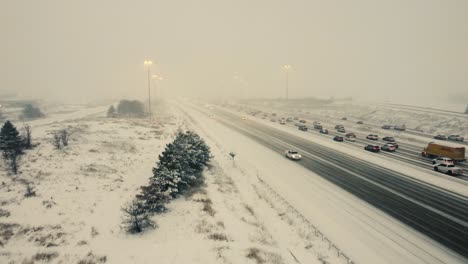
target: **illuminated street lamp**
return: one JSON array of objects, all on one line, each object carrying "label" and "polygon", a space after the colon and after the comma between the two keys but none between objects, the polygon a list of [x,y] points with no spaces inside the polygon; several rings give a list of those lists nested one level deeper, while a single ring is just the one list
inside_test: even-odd
[{"label": "illuminated street lamp", "polygon": [[288,96],[289,92],[289,70],[293,67],[290,65],[284,65],[283,68],[285,70],[286,74],[286,83],[285,81],[286,87],[286,100],[288,100],[289,94]]},{"label": "illuminated street lamp", "polygon": [[150,79],[151,74],[150,71],[152,63],[153,65],[152,61],[148,60],[145,60],[144,63],[145,67],[147,67],[147,73],[148,91],[148,103],[149,117],[151,121],[152,116],[151,107],[151,77]]}]

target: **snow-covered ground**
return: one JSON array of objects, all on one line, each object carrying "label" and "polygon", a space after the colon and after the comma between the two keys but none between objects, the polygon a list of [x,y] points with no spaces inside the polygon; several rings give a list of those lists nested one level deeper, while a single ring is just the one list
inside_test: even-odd
[{"label": "snow-covered ground", "polygon": [[[460,263],[464,261],[424,237],[305,169],[200,113],[190,110],[188,116],[175,108],[168,107],[157,115],[151,124],[146,120],[104,118],[104,107],[74,108],[30,123],[33,130],[34,141],[41,144],[22,157],[21,175],[16,176],[8,175],[2,167],[0,174],[0,263],[155,263],[328,263],[348,263],[347,256],[356,263]],[[139,235],[128,235],[121,227],[121,207],[139,192],[138,187],[147,183],[158,157],[165,145],[172,140],[177,129],[193,129],[203,137],[211,147],[214,158],[205,172],[206,185],[188,196],[169,203],[169,212],[153,217],[159,227]],[[57,151],[51,144],[51,133],[64,127],[72,133],[70,146]],[[34,186],[35,196],[25,197],[27,185]],[[228,154],[232,151],[238,154],[234,161]]]}]

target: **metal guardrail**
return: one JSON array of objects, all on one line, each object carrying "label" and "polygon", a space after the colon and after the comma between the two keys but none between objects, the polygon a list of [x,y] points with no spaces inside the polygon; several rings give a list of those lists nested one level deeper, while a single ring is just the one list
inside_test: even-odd
[{"label": "metal guardrail", "polygon": [[328,244],[328,249],[335,251],[338,257],[343,259],[347,264],[357,264],[348,256],[322,232],[303,215],[294,207],[288,202],[279,194],[267,183],[258,175],[257,177],[261,184],[274,196],[280,202],[284,205],[288,207],[292,212],[312,229],[315,236],[322,239],[320,240]]}]

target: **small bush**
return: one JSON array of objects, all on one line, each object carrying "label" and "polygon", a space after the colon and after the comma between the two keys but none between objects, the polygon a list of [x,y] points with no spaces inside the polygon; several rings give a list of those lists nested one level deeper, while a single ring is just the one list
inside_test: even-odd
[{"label": "small bush", "polygon": [[52,252],[46,253],[41,252],[43,253],[36,253],[32,258],[33,260],[40,261],[50,262],[52,260],[58,257],[60,255],[56,252]]},{"label": "small bush", "polygon": [[146,229],[156,227],[156,225],[150,218],[150,214],[139,201],[135,200],[126,205],[126,206],[121,209],[124,213],[123,223],[124,227],[128,232],[133,233],[139,233]]}]

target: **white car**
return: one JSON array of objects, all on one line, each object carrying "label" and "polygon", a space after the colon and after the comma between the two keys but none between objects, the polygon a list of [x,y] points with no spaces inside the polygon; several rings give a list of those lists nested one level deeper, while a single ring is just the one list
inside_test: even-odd
[{"label": "white car", "polygon": [[448,140],[456,141],[460,141],[460,142],[464,141],[464,137],[463,137],[459,135],[450,135],[449,137],[448,135]]},{"label": "white car", "polygon": [[353,137],[345,137],[345,140],[350,142],[354,142],[357,140]]},{"label": "white car", "polygon": [[281,119],[283,120],[280,120],[280,124],[283,125],[287,124],[286,123],[285,120]]},{"label": "white car", "polygon": [[302,156],[296,151],[292,150],[289,150],[285,151],[285,156],[290,159],[293,160],[301,160],[302,158]]},{"label": "white car", "polygon": [[454,164],[454,163],[453,159],[444,157],[440,157],[436,158],[432,160],[432,164]]},{"label": "white car", "polygon": [[378,140],[378,135],[374,134],[369,134],[366,138],[370,140]]},{"label": "white car", "polygon": [[463,174],[463,170],[461,168],[457,167],[453,164],[436,164],[438,165],[434,165],[434,170],[437,171],[448,174],[449,175],[459,175]]},{"label": "white car", "polygon": [[381,149],[389,152],[393,152],[397,150],[395,149],[397,149],[395,145],[390,143],[386,143],[388,144],[383,145]]}]

